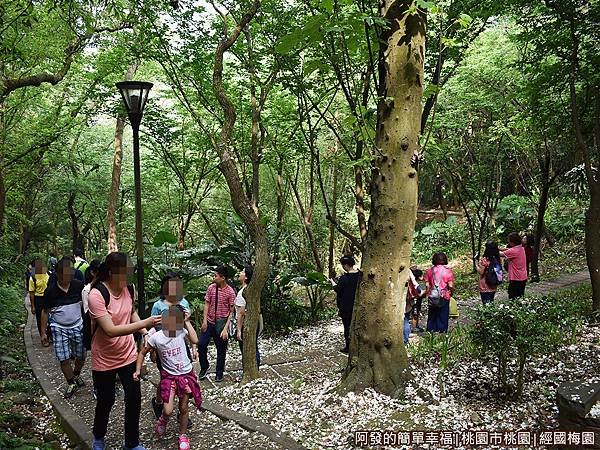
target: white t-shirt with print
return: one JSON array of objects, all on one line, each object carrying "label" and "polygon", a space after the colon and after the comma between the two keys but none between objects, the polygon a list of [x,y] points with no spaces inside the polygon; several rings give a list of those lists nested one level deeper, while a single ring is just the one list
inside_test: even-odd
[{"label": "white t-shirt with print", "polygon": [[172,375],[183,375],[189,373],[192,369],[192,364],[188,356],[186,347],[185,338],[188,331],[184,329],[177,332],[176,337],[168,337],[163,331],[154,332],[148,341],[148,345],[156,349],[162,365],[163,370]]}]

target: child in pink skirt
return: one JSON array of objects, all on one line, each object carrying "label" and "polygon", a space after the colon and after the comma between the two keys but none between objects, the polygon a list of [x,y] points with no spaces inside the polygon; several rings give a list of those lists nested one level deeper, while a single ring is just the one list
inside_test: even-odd
[{"label": "child in pink skirt", "polygon": [[190,441],[186,434],[189,415],[189,400],[193,397],[196,407],[200,408],[202,400],[200,387],[190,359],[187,353],[185,339],[186,335],[192,345],[196,345],[198,341],[197,335],[188,318],[184,316],[183,309],[177,306],[172,306],[162,314],[162,330],[155,333],[148,339],[147,345],[143,347],[138,356],[136,371],[133,378],[138,381],[145,355],[153,349],[157,352],[162,368],[160,372],[160,391],[163,402],[163,411],[155,425],[155,432],[158,437],[164,435],[168,421],[174,410],[174,400],[176,395],[179,399],[179,412],[180,416],[179,429],[179,450],[190,450]]}]

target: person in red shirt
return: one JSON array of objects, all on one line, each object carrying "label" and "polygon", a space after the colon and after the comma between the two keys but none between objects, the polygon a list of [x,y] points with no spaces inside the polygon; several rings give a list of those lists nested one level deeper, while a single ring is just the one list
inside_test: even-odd
[{"label": "person in red shirt", "polygon": [[200,363],[199,379],[204,379],[210,366],[207,355],[209,342],[213,338],[217,351],[217,357],[215,381],[219,382],[223,380],[227,347],[229,335],[229,329],[233,311],[236,294],[232,287],[227,284],[227,277],[228,269],[223,266],[219,266],[215,271],[212,284],[208,287],[205,298],[203,322],[201,328],[202,333],[200,337],[198,346]]},{"label": "person in red shirt", "polygon": [[508,248],[500,250],[500,256],[509,260],[508,269],[509,282],[508,289],[508,295],[509,299],[525,296],[525,288],[528,277],[527,270],[527,264],[525,250],[522,244],[522,238],[518,233],[514,232],[508,235]]}]

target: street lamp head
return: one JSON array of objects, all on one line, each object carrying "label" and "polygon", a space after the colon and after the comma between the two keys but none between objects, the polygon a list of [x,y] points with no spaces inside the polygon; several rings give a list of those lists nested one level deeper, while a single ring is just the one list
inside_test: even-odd
[{"label": "street lamp head", "polygon": [[153,87],[153,83],[138,81],[124,81],[115,84],[122,96],[129,117],[132,122],[140,122],[150,89]]}]

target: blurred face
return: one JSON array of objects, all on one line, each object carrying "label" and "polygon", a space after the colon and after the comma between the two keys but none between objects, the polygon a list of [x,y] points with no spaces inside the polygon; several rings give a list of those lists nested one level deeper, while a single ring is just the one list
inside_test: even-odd
[{"label": "blurred face", "polygon": [[177,337],[177,332],[183,330],[183,319],[182,315],[177,315],[174,311],[170,310],[166,310],[162,316],[162,330],[165,335],[169,337]]},{"label": "blurred face", "polygon": [[45,264],[41,261],[36,261],[34,265],[34,270],[35,274],[43,274],[47,272],[47,269],[46,264]]},{"label": "blurred face", "polygon": [[525,246],[526,246],[528,242],[527,240],[527,236],[523,236],[522,241],[522,245]]},{"label": "blurred face", "polygon": [[115,284],[122,288],[126,286],[128,281],[128,277],[133,273],[133,266],[132,262],[128,259],[126,267],[116,267],[111,270],[110,275],[110,281]]},{"label": "blurred face", "polygon": [[225,277],[220,274],[217,272],[215,272],[213,278],[213,282],[217,284],[221,284],[225,282]]},{"label": "blurred face", "polygon": [[240,283],[245,284],[246,284],[247,281],[246,277],[245,270],[242,269],[239,273],[238,275],[238,279]]},{"label": "blurred face", "polygon": [[168,280],[168,281],[164,286],[164,291],[163,293],[167,299],[171,302],[178,302],[182,299],[184,294],[183,289],[183,280],[176,278]]},{"label": "blurred face", "polygon": [[73,277],[73,266],[70,262],[66,263],[63,262],[57,269],[57,277],[60,284],[65,286],[69,284]]}]

